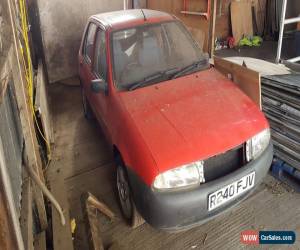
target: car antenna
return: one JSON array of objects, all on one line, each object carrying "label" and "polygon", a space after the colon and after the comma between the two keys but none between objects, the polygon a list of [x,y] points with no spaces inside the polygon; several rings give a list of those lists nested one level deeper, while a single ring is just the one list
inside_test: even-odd
[{"label": "car antenna", "polygon": [[145,14],[143,10],[144,9],[141,9],[142,15],[143,13],[144,21],[147,21],[146,15]]}]

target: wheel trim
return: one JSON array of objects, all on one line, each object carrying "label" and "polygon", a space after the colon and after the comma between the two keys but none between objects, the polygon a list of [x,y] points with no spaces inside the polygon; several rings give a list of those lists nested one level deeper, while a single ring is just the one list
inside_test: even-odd
[{"label": "wheel trim", "polygon": [[131,219],[132,215],[133,208],[132,207],[131,196],[128,182],[123,169],[119,166],[117,169],[117,186],[120,203],[121,203],[122,211],[124,215],[127,219]]}]

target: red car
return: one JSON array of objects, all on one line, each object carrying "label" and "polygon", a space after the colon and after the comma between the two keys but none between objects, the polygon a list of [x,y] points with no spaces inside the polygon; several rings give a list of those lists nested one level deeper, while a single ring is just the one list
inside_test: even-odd
[{"label": "red car", "polygon": [[195,41],[182,23],[175,17],[166,13],[150,10],[126,10],[95,15],[89,18],[79,50],[79,73],[81,82],[84,111],[87,118],[95,116],[112,146],[117,165],[117,186],[122,211],[126,219],[134,225],[140,224],[142,218],[155,228],[170,230],[184,229],[202,223],[235,205],[250,194],[253,189],[259,184],[267,173],[272,161],[273,153],[268,122],[257,106],[233,83],[208,64],[208,56],[201,51]]}]

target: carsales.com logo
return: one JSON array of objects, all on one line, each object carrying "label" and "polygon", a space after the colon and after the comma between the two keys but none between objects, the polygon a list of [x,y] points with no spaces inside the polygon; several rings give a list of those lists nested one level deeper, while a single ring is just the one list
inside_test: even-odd
[{"label": "carsales.com logo", "polygon": [[248,230],[241,232],[240,239],[241,243],[249,245],[268,244],[294,244],[296,240],[296,236],[295,232],[291,231],[263,231]]}]

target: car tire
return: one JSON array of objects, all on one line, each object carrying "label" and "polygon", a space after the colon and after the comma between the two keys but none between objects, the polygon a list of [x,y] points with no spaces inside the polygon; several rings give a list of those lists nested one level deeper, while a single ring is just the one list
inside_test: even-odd
[{"label": "car tire", "polygon": [[137,210],[132,197],[131,189],[129,184],[127,172],[125,167],[124,164],[122,164],[120,160],[118,160],[117,167],[117,188],[120,205],[122,213],[124,217],[128,223],[132,228],[136,228],[140,226],[145,223],[144,219],[141,216]]},{"label": "car tire", "polygon": [[94,119],[94,115],[92,110],[85,93],[84,89],[81,84],[81,88],[82,102],[84,115],[87,120],[91,120]]}]

